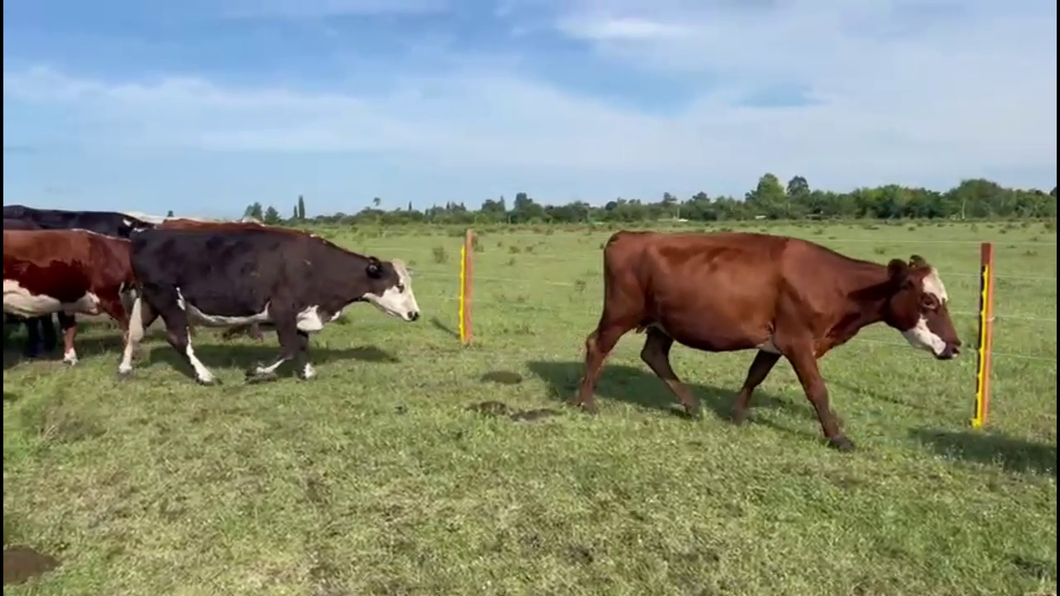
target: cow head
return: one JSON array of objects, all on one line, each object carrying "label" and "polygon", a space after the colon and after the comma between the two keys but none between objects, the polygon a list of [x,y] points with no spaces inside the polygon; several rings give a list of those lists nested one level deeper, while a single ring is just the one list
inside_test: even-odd
[{"label": "cow head", "polygon": [[389,261],[381,261],[373,256],[368,258],[365,272],[368,279],[368,291],[364,294],[363,299],[369,302],[384,312],[411,322],[417,320],[420,314],[418,305],[412,289],[411,277],[403,261],[396,259]]},{"label": "cow head", "polygon": [[936,269],[919,256],[913,254],[908,263],[896,258],[887,265],[893,291],[888,301],[885,316],[886,323],[899,330],[912,347],[930,351],[937,359],[948,360],[957,355],[961,344],[948,311],[948,295]]}]

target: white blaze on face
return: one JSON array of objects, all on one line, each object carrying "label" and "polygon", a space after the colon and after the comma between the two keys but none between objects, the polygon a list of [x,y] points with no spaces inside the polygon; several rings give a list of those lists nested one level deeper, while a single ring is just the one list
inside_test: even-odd
[{"label": "white blaze on face", "polygon": [[[942,354],[946,347],[946,342],[929,328],[925,317],[921,314],[914,328],[901,332],[912,347],[930,351],[937,356]],[[948,303],[948,295],[936,269],[932,268],[922,281],[922,289],[924,293],[934,296],[939,303],[944,305]]]},{"label": "white blaze on face", "polygon": [[412,289],[411,277],[403,261],[396,259],[392,261],[392,265],[398,277],[398,283],[388,288],[380,295],[369,293],[364,296],[366,300],[387,314],[399,317],[407,321],[413,321],[417,319],[419,314],[419,308]]}]

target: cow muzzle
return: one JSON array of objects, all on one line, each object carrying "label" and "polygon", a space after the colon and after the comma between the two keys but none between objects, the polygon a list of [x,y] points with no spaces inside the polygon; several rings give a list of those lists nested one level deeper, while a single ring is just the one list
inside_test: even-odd
[{"label": "cow muzzle", "polygon": [[413,322],[417,321],[420,317],[419,311],[412,311],[405,313],[405,319],[409,322]]},{"label": "cow muzzle", "polygon": [[935,355],[937,360],[949,360],[954,358],[960,354],[960,349],[959,344],[947,343],[943,350]]}]

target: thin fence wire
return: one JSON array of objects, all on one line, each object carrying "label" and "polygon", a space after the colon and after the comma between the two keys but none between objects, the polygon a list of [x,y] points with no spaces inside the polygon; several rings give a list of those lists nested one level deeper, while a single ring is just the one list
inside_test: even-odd
[{"label": "thin fence wire", "polygon": [[[482,305],[500,308],[537,311],[555,314],[570,314],[570,310],[539,305],[474,299],[471,304],[473,308]],[[1008,358],[1042,362],[1058,362],[1056,357],[1006,352],[992,350],[992,355]],[[909,344],[858,337],[854,337],[851,342],[861,342],[907,348]],[[418,298],[442,302],[457,302],[460,297],[441,295],[418,296]],[[1048,319],[1032,317],[1017,317],[1010,315],[996,316],[995,320],[1002,320],[1006,318],[1056,323],[1056,319]],[[959,312],[954,314],[961,316],[978,316],[977,313]],[[592,315],[597,314],[593,311],[586,310],[578,314]],[[978,349],[977,345],[972,349]]]},{"label": "thin fence wire", "polygon": [[[832,244],[920,245],[924,244],[943,245],[977,246],[987,241],[1008,248],[1021,247],[1057,247],[1057,242],[1023,241],[1011,242],[1004,239],[982,240],[886,240],[880,239],[830,238],[822,242]],[[542,285],[553,287],[586,287],[584,282],[569,282],[484,275],[475,275],[473,280],[493,283]],[[563,309],[526,303],[493,301],[474,298],[472,306],[500,307],[554,313],[570,313],[570,309]],[[571,254],[542,253],[524,248],[516,252],[501,253],[502,256],[531,258],[535,260],[571,260]],[[1044,317],[1022,313],[1004,314],[995,313],[994,321],[1015,320],[1057,325],[1056,317]],[[994,275],[995,281],[1010,280],[1046,284],[1057,287],[1057,276],[1011,275]],[[1008,359],[1057,363],[1057,357],[993,351],[992,355]],[[450,281],[456,287],[458,276],[427,271],[418,271],[413,274],[415,278],[425,278]],[[905,348],[907,344],[858,337],[850,341]],[[396,253],[409,252],[408,247],[394,247],[372,246],[371,251]],[[946,276],[970,279],[979,279],[981,274],[952,272]],[[431,296],[430,299],[448,302],[458,302],[458,295]],[[966,317],[979,317],[979,312],[953,311],[951,315]],[[475,258],[490,257],[498,253],[476,252]],[[541,235],[528,233],[527,237],[535,238]],[[594,311],[584,311],[588,315],[593,315]],[[416,249],[426,252],[430,249]]]}]

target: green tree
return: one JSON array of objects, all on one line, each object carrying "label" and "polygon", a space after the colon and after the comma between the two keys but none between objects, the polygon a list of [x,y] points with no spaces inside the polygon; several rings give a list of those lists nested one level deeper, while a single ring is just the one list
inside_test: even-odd
[{"label": "green tree", "polygon": [[282,219],[278,211],[274,207],[270,205],[265,211],[264,215],[261,221],[264,223],[271,225],[277,225],[282,223]]},{"label": "green tree", "polygon": [[300,221],[304,221],[306,217],[306,212],[304,199],[302,195],[299,195],[296,208],[295,219]]},{"label": "green tree", "polygon": [[174,217],[174,211],[172,210],[168,210],[166,216],[167,218],[171,218]]}]

